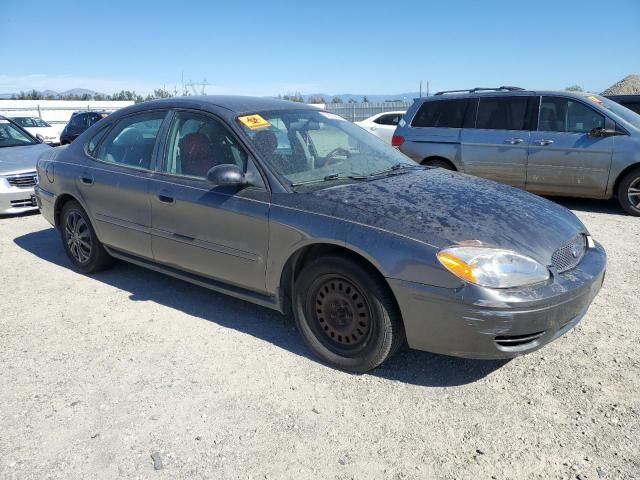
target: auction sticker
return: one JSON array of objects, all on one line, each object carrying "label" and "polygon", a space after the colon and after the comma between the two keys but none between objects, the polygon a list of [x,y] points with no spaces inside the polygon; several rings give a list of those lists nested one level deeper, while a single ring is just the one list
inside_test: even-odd
[{"label": "auction sticker", "polygon": [[238,117],[238,120],[243,124],[252,130],[255,130],[269,127],[272,125],[268,121],[258,114],[249,115]]}]

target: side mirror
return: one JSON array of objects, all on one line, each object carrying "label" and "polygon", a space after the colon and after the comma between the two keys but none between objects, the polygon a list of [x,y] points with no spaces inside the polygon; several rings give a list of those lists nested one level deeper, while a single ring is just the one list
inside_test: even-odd
[{"label": "side mirror", "polygon": [[591,130],[587,133],[591,137],[607,137],[611,136],[620,135],[624,133],[613,129],[605,128],[601,127],[596,127]]},{"label": "side mirror", "polygon": [[242,170],[236,164],[222,164],[211,168],[207,173],[206,177],[208,182],[215,187],[244,187],[248,185],[248,183]]}]

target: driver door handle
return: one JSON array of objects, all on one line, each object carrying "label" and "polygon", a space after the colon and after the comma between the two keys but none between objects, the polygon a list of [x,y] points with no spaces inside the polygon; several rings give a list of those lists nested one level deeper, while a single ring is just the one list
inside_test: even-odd
[{"label": "driver door handle", "polygon": [[553,140],[547,139],[542,139],[534,143],[539,146],[544,146],[551,145],[555,142]]},{"label": "driver door handle", "polygon": [[525,141],[521,138],[508,138],[510,139],[506,139],[504,143],[511,145],[514,145],[523,143]]}]

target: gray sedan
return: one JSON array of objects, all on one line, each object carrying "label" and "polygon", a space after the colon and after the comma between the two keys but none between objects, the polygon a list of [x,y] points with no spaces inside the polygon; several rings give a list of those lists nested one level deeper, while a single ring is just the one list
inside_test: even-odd
[{"label": "gray sedan", "polygon": [[148,102],[123,109],[88,129],[69,148],[53,150],[39,159],[37,196],[43,216],[60,231],[62,243],[74,268],[88,274],[108,267],[114,257],[292,315],[308,347],[328,364],[354,373],[375,368],[406,342],[413,348],[469,358],[508,358],[535,350],[566,333],[582,318],[604,280],[606,253],[571,212],[549,201],[505,185],[441,169],[420,166],[367,132],[338,116],[309,106],[271,99],[243,97],[190,97]]}]

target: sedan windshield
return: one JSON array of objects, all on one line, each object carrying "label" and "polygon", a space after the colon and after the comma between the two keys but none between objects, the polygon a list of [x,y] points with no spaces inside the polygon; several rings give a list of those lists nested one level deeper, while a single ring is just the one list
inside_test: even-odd
[{"label": "sedan windshield", "polygon": [[3,119],[0,119],[0,147],[8,147],[28,145],[32,145],[37,143],[36,141],[7,120]]},{"label": "sedan windshield", "polygon": [[263,157],[277,172],[288,180],[292,186],[345,179],[362,179],[417,166],[410,159],[375,136],[337,115],[321,111],[307,110],[287,110],[283,111],[272,111],[238,117],[238,123]]},{"label": "sedan windshield", "polygon": [[35,117],[17,117],[12,119],[21,126],[24,127],[50,127],[52,126],[39,118]]}]

